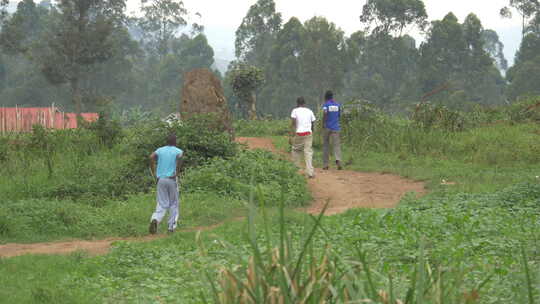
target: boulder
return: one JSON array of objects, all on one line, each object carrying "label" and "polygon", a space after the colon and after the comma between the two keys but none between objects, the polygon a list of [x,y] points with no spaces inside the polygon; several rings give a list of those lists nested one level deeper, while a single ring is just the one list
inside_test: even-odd
[{"label": "boulder", "polygon": [[216,125],[223,130],[228,132],[232,137],[233,133],[232,120],[219,78],[212,72],[208,69],[195,69],[185,74],[180,108],[182,118],[189,118],[201,114],[215,114]]}]

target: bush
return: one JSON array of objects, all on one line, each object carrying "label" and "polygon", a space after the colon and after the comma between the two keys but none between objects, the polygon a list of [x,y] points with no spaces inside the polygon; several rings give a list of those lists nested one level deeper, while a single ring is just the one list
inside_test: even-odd
[{"label": "bush", "polygon": [[[188,168],[205,164],[211,159],[218,157],[229,158],[237,153],[237,144],[232,142],[229,135],[211,127],[211,117],[198,117],[194,119],[170,126],[158,120],[143,123],[122,131],[118,124],[104,118],[86,128],[50,131],[36,125],[32,134],[23,134],[17,137],[17,146],[4,145],[0,146],[0,158],[6,158],[5,166],[1,166],[0,190],[4,198],[13,200],[35,198],[74,199],[96,206],[103,205],[109,198],[124,199],[130,194],[147,191],[155,184],[149,170],[149,155],[159,147],[165,145],[166,138],[172,131],[177,134],[179,146],[186,152],[185,164]],[[9,138],[3,137],[1,142],[8,142]]]},{"label": "bush", "polygon": [[508,116],[510,121],[516,123],[529,121],[540,122],[540,98],[530,98],[526,99],[516,102],[509,106],[507,110]]},{"label": "bush", "polygon": [[210,163],[195,170],[188,170],[185,175],[183,185],[184,190],[190,192],[200,191],[205,192],[215,192],[225,196],[230,196],[242,199],[248,200],[257,187],[261,188],[264,198],[271,206],[280,200],[282,195],[285,197],[287,206],[301,206],[310,199],[305,181],[301,176],[296,173],[297,169],[290,162],[279,159],[268,151],[255,150],[257,151],[243,151],[233,158],[229,159],[215,159]]}]

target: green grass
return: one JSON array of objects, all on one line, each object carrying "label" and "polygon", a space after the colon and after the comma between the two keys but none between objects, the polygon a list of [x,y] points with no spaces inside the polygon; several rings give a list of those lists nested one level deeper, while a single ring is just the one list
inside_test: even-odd
[{"label": "green grass", "polygon": [[[326,254],[337,265],[331,273],[338,274],[349,265],[356,281],[350,288],[375,299],[380,289],[402,300],[410,299],[409,303],[440,303],[440,299],[453,303],[465,303],[467,297],[480,303],[533,303],[539,301],[540,199],[538,140],[538,125],[529,123],[490,125],[452,133],[440,129],[416,130],[405,120],[376,119],[351,123],[354,128],[344,132],[344,158],[348,169],[394,173],[427,182],[430,193],[420,199],[407,195],[397,208],[389,210],[352,210],[344,214],[324,218],[308,249],[307,257],[320,258]],[[40,303],[49,301],[79,303],[91,302],[108,303],[201,303],[201,295],[212,300],[210,281],[220,279],[219,271],[225,267],[243,281],[250,256],[254,256],[253,240],[265,255],[281,241],[280,226],[285,225],[291,253],[301,252],[314,223],[310,216],[287,210],[282,223],[277,209],[269,208],[267,225],[263,224],[261,209],[254,211],[257,236],[253,239],[253,227],[245,221],[230,221],[209,232],[204,232],[199,242],[193,232],[179,232],[170,237],[147,243],[118,242],[110,254],[91,258],[76,254],[66,257],[28,256],[0,260],[0,286],[0,302]],[[273,192],[283,192],[285,199],[293,192],[305,193],[305,181],[297,178],[292,167],[278,160],[272,160],[259,152],[228,161],[217,160],[213,164],[186,172],[185,215],[186,226],[215,223],[238,214],[235,210],[243,210],[252,193],[259,191],[256,202],[264,201],[268,206],[277,206],[281,198]],[[21,211],[14,217],[0,217],[0,231],[6,227],[1,221],[21,219],[20,227],[31,227],[24,234],[13,236],[13,240],[30,240],[33,233],[44,239],[81,234],[87,209],[81,207],[71,229],[54,231],[55,224],[40,234],[38,226],[71,221],[62,208],[76,203],[68,201],[46,201],[39,209],[31,210],[41,200],[22,200],[11,206],[1,205],[0,210]],[[154,207],[153,194],[132,196],[125,202],[113,203],[88,210],[97,233],[146,233],[148,218]],[[271,123],[263,133],[275,135],[272,139],[280,149],[287,150],[287,139],[272,130]],[[306,259],[301,266],[318,265],[318,260]],[[291,207],[307,198],[303,196],[288,202]],[[440,185],[443,179],[457,185]],[[314,159],[320,163],[321,156],[318,150]]]},{"label": "green grass", "polygon": [[[359,209],[350,211],[345,214],[325,218],[308,249],[305,263],[311,263],[311,258],[327,253],[338,266],[359,260],[358,249],[364,253],[375,291],[389,290],[391,276],[393,292],[397,298],[404,300],[410,288],[415,292],[426,289],[425,303],[439,303],[429,297],[436,296],[440,287],[453,294],[448,303],[465,303],[463,294],[478,292],[479,303],[527,303],[530,292],[534,300],[538,299],[538,271],[540,267],[537,253],[540,248],[540,184],[522,184],[489,194],[429,195],[419,200],[408,196],[398,208],[390,210]],[[171,237],[148,243],[119,242],[110,254],[100,257],[82,259],[76,263],[68,260],[60,262],[73,267],[46,267],[58,263],[58,258],[38,256],[6,259],[0,263],[0,272],[11,271],[5,282],[6,290],[16,290],[14,285],[32,277],[32,271],[15,272],[30,260],[36,269],[44,269],[41,275],[50,277],[59,284],[54,287],[45,282],[29,282],[27,288],[15,291],[15,296],[37,302],[32,296],[32,289],[45,288],[49,294],[61,294],[67,290],[75,296],[89,294],[99,303],[152,303],[158,301],[170,303],[200,303],[201,293],[208,299],[212,297],[209,282],[204,276],[207,271],[213,281],[219,277],[221,267],[228,267],[243,280],[247,262],[253,251],[249,243],[248,224],[245,220],[229,222],[209,232],[204,232],[199,243],[195,233],[177,233]],[[290,250],[299,253],[315,222],[309,216],[287,211],[284,220],[286,236],[290,237]],[[276,209],[269,209],[266,226],[259,211],[255,220],[258,246],[264,252],[280,242],[280,220]],[[360,286],[366,286],[366,273],[359,273],[355,278]],[[425,282],[413,286],[413,278],[422,279],[418,269],[423,269]],[[529,270],[528,275],[522,261],[523,257]],[[422,303],[418,299],[410,303]],[[203,247],[205,254],[199,252]]]},{"label": "green grass", "polygon": [[97,295],[90,292],[89,288],[65,288],[64,285],[70,276],[87,261],[83,253],[75,253],[68,256],[24,256],[11,259],[0,259],[0,286],[0,303],[94,303]]},{"label": "green grass", "polygon": [[[70,201],[38,200],[26,200],[7,203],[0,207],[0,243],[16,242],[23,243],[40,242],[73,238],[82,239],[102,238],[112,236],[140,236],[148,234],[148,225],[150,217],[155,209],[155,193],[131,196],[127,201],[112,201],[103,207],[94,207]],[[245,202],[237,199],[220,196],[214,193],[196,193],[181,193],[180,214],[180,229],[193,227],[213,225],[229,219],[245,215]],[[161,232],[166,231],[163,225]],[[166,225],[165,221],[161,224]]]}]

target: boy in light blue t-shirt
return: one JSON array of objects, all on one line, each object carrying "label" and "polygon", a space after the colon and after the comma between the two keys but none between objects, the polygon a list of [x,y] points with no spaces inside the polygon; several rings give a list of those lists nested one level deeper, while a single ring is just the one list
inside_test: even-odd
[{"label": "boy in light blue t-shirt", "polygon": [[[159,223],[163,218],[168,209],[170,212],[168,223],[168,232],[173,233],[177,226],[179,210],[179,195],[177,179],[178,172],[182,162],[183,151],[176,147],[176,136],[173,134],[168,137],[167,141],[167,145],[158,149],[150,155],[152,168],[152,172],[156,172],[157,184],[157,202],[156,209],[151,218],[149,229],[150,234],[155,234]],[[157,159],[157,171],[154,165]]]}]

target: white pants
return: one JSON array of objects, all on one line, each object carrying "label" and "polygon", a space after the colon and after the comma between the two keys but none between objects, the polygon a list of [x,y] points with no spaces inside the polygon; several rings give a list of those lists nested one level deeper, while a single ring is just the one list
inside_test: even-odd
[{"label": "white pants", "polygon": [[168,229],[172,230],[176,229],[179,213],[179,193],[177,181],[175,179],[163,178],[159,178],[157,186],[157,202],[156,209],[151,218],[151,221],[156,219],[158,223],[161,222],[168,209],[170,211],[168,223]]},{"label": "white pants", "polygon": [[304,156],[306,171],[307,175],[311,177],[314,176],[314,169],[312,165],[312,158],[313,154],[312,145],[313,137],[312,135],[302,136],[295,135],[293,140],[292,151],[292,156],[293,160],[297,167],[301,168],[301,161],[302,153]]}]

